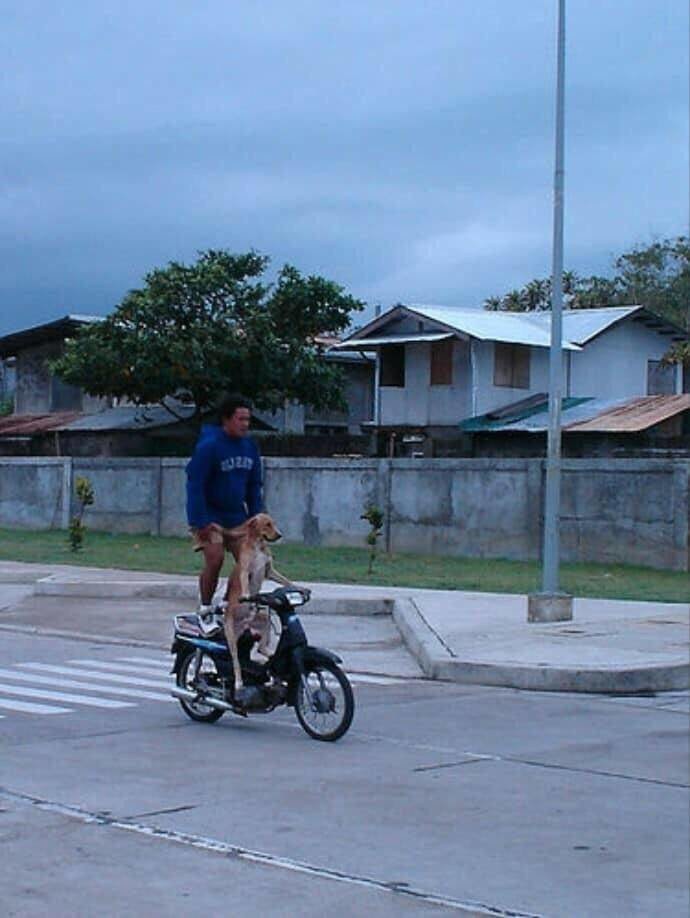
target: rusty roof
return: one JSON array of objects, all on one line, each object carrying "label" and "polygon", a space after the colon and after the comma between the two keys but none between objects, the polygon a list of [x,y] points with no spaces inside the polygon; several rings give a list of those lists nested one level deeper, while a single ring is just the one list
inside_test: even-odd
[{"label": "rusty roof", "polygon": [[12,415],[0,418],[0,437],[6,437],[29,436],[50,431],[68,424],[82,416],[81,412],[60,412],[26,415]]},{"label": "rusty roof", "polygon": [[601,412],[592,418],[563,426],[563,431],[574,432],[597,432],[602,433],[625,432],[633,432],[645,430],[682,412],[690,409],[690,394],[681,394],[677,395],[668,395],[646,396],[631,399],[622,404]]}]

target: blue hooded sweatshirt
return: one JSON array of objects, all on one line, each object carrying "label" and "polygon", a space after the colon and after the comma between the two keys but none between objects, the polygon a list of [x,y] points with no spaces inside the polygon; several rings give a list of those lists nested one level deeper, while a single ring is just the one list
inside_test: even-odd
[{"label": "blue hooded sweatshirt", "polygon": [[201,528],[213,522],[229,528],[238,525],[262,510],[262,478],[260,453],[254,442],[248,437],[235,438],[227,435],[221,427],[204,425],[192,457],[187,466],[187,515],[189,526],[196,528]]}]

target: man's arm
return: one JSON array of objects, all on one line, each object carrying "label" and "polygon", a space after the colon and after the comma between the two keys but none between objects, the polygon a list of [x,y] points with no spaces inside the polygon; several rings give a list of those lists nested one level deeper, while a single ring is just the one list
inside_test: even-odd
[{"label": "man's arm", "polygon": [[253,516],[259,513],[263,510],[262,480],[262,467],[261,456],[254,443],[254,463],[247,480],[246,493],[245,498],[249,517]]},{"label": "man's arm", "polygon": [[212,522],[207,507],[205,489],[205,485],[212,468],[212,463],[215,445],[211,442],[206,442],[198,445],[187,467],[187,499],[186,504],[188,524],[192,527],[202,529]]}]

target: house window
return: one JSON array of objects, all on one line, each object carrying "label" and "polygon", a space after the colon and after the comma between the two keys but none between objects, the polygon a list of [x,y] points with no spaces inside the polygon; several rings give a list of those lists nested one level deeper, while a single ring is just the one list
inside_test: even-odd
[{"label": "house window", "polygon": [[530,385],[530,347],[523,345],[496,342],[494,346],[494,386],[501,387],[528,389]]},{"label": "house window", "polygon": [[452,385],[453,381],[452,365],[453,353],[453,338],[448,338],[442,340],[431,342],[430,365],[430,386]]},{"label": "house window", "polygon": [[647,365],[647,395],[654,395],[675,394],[675,366],[664,364],[659,360],[648,360]]},{"label": "house window", "polygon": [[380,351],[380,385],[390,387],[405,387],[405,346],[396,344],[383,346]]}]

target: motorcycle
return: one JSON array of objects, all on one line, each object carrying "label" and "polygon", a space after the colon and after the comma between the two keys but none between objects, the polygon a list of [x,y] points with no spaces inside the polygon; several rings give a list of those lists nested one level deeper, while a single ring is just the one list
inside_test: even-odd
[{"label": "motorcycle", "polygon": [[175,615],[171,653],[175,656],[172,671],[176,677],[176,687],[170,690],[191,720],[213,724],[227,711],[243,716],[256,713],[267,713],[284,704],[293,707],[300,725],[311,738],[323,741],[335,741],[342,737],[350,727],[354,713],[354,699],[350,682],[340,666],[342,660],[331,651],[310,645],[295,609],[310,600],[309,590],[282,587],[270,592],[258,593],[245,600],[259,609],[267,609],[277,617],[280,626],[278,645],[268,660],[262,663],[251,659],[251,651],[255,638],[247,631],[238,639],[238,653],[244,687],[239,698],[235,694],[233,665],[220,619],[218,632],[206,635],[200,630],[198,614]]}]

